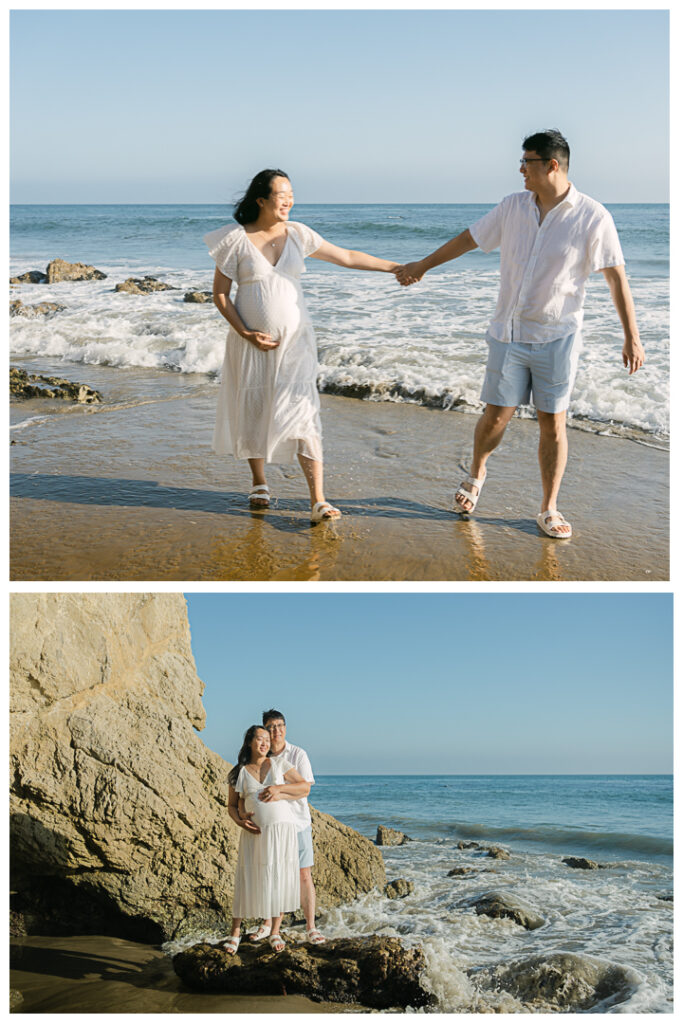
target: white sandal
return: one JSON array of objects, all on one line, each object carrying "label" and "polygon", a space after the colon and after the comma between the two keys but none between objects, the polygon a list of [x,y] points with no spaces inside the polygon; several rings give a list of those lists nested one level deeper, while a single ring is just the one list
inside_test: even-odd
[{"label": "white sandal", "polygon": [[236,953],[239,946],[241,937],[239,936],[231,936],[218,944],[227,952],[232,955]]},{"label": "white sandal", "polygon": [[326,501],[322,501],[314,504],[311,513],[310,521],[313,523],[339,518],[342,514],[340,510],[336,508]]},{"label": "white sandal", "polygon": [[[572,530],[571,526],[562,514],[556,509],[550,509],[540,513],[536,517],[537,524],[546,535],[554,539],[569,539],[572,535]],[[558,532],[558,526],[569,526],[568,532]],[[555,522],[548,522],[551,520]]]},{"label": "white sandal", "polygon": [[[465,510],[455,499],[453,511],[465,515],[472,513],[476,508],[486,477],[486,471],[483,477],[479,479],[469,476],[466,477],[456,491],[455,498],[459,495],[471,503],[471,508]],[[465,489],[463,485],[465,483],[478,488],[477,493]]]},{"label": "white sandal", "polygon": [[326,942],[326,939],[318,929],[315,927],[306,931],[308,941],[315,945],[321,944]]},{"label": "white sandal", "polygon": [[285,943],[279,934],[271,934],[268,940],[274,952],[278,953],[282,952],[285,948]]},{"label": "white sandal", "polygon": [[257,942],[269,937],[272,929],[271,926],[266,926],[262,924],[253,932],[249,933],[248,938],[253,942]]},{"label": "white sandal", "polygon": [[254,508],[268,508],[270,503],[270,495],[269,486],[265,485],[255,485],[252,489],[249,495],[249,504]]}]

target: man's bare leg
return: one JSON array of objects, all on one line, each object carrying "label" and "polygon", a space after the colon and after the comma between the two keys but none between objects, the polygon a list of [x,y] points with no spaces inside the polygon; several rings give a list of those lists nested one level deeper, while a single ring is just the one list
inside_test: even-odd
[{"label": "man's bare leg", "polygon": [[315,927],[315,915],[316,895],[310,867],[300,868],[300,890],[301,906],[304,913],[306,924],[306,930],[309,931]]},{"label": "man's bare leg", "polygon": [[[507,426],[515,411],[516,407],[504,407],[487,404],[484,411],[477,424],[474,435],[474,452],[469,475],[480,480],[484,476],[487,459],[501,441]],[[455,500],[465,513],[471,510],[474,503],[458,493]],[[476,497],[478,493],[478,488],[464,481],[462,487]]]},{"label": "man's bare leg", "polygon": [[[566,428],[566,411],[555,413],[548,413],[537,410],[540,433],[538,453],[543,492],[541,512],[557,509],[559,490],[566,466],[568,451]],[[557,526],[557,531],[561,534],[570,534],[571,528],[567,523]]]}]

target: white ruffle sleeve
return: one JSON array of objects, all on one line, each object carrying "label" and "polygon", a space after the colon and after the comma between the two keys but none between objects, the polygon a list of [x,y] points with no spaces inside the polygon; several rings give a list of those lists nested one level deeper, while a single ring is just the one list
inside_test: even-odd
[{"label": "white ruffle sleeve", "polygon": [[288,227],[294,228],[302,248],[304,258],[317,251],[324,242],[323,237],[306,225],[300,222],[290,221]]},{"label": "white ruffle sleeve", "polygon": [[236,279],[238,266],[238,248],[243,236],[243,229],[239,226],[226,225],[207,234],[202,239],[207,246],[211,257],[220,271],[227,277],[232,280]]}]

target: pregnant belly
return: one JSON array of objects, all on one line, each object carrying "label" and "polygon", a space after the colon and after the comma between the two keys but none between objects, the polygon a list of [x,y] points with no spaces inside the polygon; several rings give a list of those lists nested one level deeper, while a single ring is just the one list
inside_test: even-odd
[{"label": "pregnant belly", "polygon": [[252,812],[252,821],[262,830],[271,825],[283,822],[293,822],[292,814],[290,809],[285,801],[263,802],[256,799],[250,800],[247,803],[247,810]]},{"label": "pregnant belly", "polygon": [[236,307],[242,320],[249,329],[263,331],[277,338],[285,334],[296,332],[303,321],[308,319],[302,295],[293,282],[284,281],[264,287],[259,283],[243,285],[239,288],[236,300]]}]

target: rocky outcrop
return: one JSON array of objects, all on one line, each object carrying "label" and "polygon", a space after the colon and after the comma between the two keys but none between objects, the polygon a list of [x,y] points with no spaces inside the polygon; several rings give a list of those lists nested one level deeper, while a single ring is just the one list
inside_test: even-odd
[{"label": "rocky outcrop", "polygon": [[92,266],[81,263],[69,263],[59,258],[51,261],[46,268],[46,276],[48,284],[67,281],[72,282],[76,281],[97,280],[106,279],[107,275]]},{"label": "rocky outcrop", "polygon": [[484,894],[466,902],[466,905],[473,906],[478,915],[484,915],[493,918],[509,918],[528,930],[534,930],[542,926],[546,921],[531,907],[519,898],[507,892],[494,891]]},{"label": "rocky outcrop", "polygon": [[493,966],[471,970],[467,973],[480,990],[507,993],[514,998],[515,1004],[500,1004],[501,1012],[519,1012],[520,1008],[536,1013],[589,1011],[603,1002],[610,1006],[626,1001],[632,993],[632,982],[624,968],[594,958],[568,953],[557,953],[522,960],[508,961]]},{"label": "rocky outcrop", "polygon": [[159,291],[174,290],[172,286],[162,282],[155,278],[150,276],[146,276],[142,279],[136,278],[128,278],[123,282],[116,285],[114,291],[119,292],[125,292],[133,294],[146,294]]},{"label": "rocky outcrop", "polygon": [[379,824],[377,830],[375,844],[379,846],[391,846],[402,845],[408,842],[412,841],[407,835],[400,831]]},{"label": "rocky outcrop", "polygon": [[[204,727],[203,685],[195,672],[185,602],[179,594],[27,594],[11,595],[11,847],[12,905],[26,931],[58,934],[75,930],[121,935],[153,942],[207,930],[225,930],[230,911],[239,830],[227,815],[229,764],[203,744],[197,732]],[[386,882],[381,856],[370,841],[326,815],[314,812],[315,878],[321,907],[336,905]]]},{"label": "rocky outcrop", "polygon": [[31,305],[25,305],[21,300],[17,299],[10,302],[10,316],[18,316],[32,317],[46,315],[50,315],[54,313],[63,311],[66,307],[58,303],[44,302]]},{"label": "rocky outcrop", "polygon": [[402,878],[394,880],[385,886],[384,892],[388,899],[393,899],[404,898],[413,892],[414,886],[412,882]]},{"label": "rocky outcrop", "polygon": [[213,294],[209,291],[189,291],[185,293],[183,301],[187,303],[205,303],[213,301]]},{"label": "rocky outcrop", "polygon": [[565,857],[562,862],[570,868],[588,870],[595,870],[605,868],[607,865],[600,864],[592,860],[580,857]]},{"label": "rocky outcrop", "polygon": [[10,278],[9,283],[13,284],[32,283],[30,284],[47,283],[47,275],[41,271],[28,271],[23,274]]},{"label": "rocky outcrop", "polygon": [[30,374],[21,368],[10,367],[10,396],[16,399],[41,398],[67,400],[84,404],[96,404],[103,401],[102,394],[89,386],[61,378]]},{"label": "rocky outcrop", "polygon": [[423,988],[420,980],[426,965],[420,948],[405,949],[397,938],[371,936],[331,940],[318,946],[288,944],[283,953],[275,954],[267,944],[254,945],[243,942],[233,956],[216,946],[199,944],[173,958],[174,969],[185,984],[195,990],[239,994],[280,995],[302,994],[314,1000],[357,1004],[371,1009],[416,1008],[432,1004],[434,998]]},{"label": "rocky outcrop", "polygon": [[510,853],[506,850],[498,846],[492,846],[487,848],[487,855],[489,858],[500,859],[505,860],[510,859]]}]

